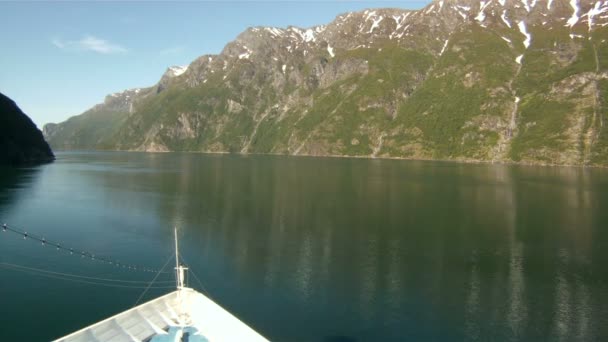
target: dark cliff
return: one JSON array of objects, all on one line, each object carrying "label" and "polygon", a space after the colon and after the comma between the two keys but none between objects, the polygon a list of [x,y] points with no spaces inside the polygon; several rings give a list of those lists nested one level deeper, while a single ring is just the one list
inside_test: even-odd
[{"label": "dark cliff", "polygon": [[44,163],[54,161],[54,155],[51,149],[45,140],[41,132],[27,115],[23,113],[13,100],[0,93],[0,165],[19,166],[17,165]]}]

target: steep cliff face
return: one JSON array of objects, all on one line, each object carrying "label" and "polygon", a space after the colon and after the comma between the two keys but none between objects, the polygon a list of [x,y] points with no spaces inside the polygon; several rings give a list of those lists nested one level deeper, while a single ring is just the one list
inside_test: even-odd
[{"label": "steep cliff face", "polygon": [[92,149],[114,149],[114,143],[112,138],[115,132],[134,111],[135,104],[155,92],[153,88],[147,88],[143,89],[132,89],[106,96],[104,103],[96,105],[82,114],[70,118],[64,122],[59,124],[46,124],[43,128],[43,133],[46,138],[54,149],[59,150]]},{"label": "steep cliff face", "polygon": [[[133,95],[128,110],[109,110],[108,102],[95,108],[108,112],[95,116],[93,110],[58,125],[45,127],[45,135],[55,147],[156,151],[188,151],[333,155],[591,165],[608,165],[608,137],[606,97],[608,93],[608,1],[527,0],[509,1],[442,0],[433,2],[421,10],[378,9],[340,15],[332,23],[307,29],[257,27],[248,29],[227,45],[219,55],[203,55],[185,68],[170,68],[157,85]],[[75,138],[80,135],[96,138],[83,142]],[[86,132],[99,127],[105,128],[94,135]]]},{"label": "steep cliff face", "polygon": [[37,129],[36,125],[19,108],[11,99],[0,93],[0,165],[7,165],[14,166],[50,162],[54,160],[54,156],[49,146],[44,139],[41,131]]}]

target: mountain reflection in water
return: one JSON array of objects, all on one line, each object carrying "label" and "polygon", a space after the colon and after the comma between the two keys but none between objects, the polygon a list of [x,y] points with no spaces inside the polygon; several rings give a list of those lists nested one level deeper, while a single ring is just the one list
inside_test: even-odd
[{"label": "mountain reflection in water", "polygon": [[[39,168],[24,181],[8,179],[0,194],[2,219],[60,239],[126,260],[158,267],[171,251],[171,227],[178,226],[185,259],[213,298],[271,340],[326,341],[405,340],[595,340],[607,335],[608,274],[604,270],[608,252],[601,245],[608,243],[608,170],[594,169],[465,164],[436,162],[264,156],[124,153],[59,153],[57,163]],[[32,282],[21,289],[35,296],[24,303],[31,310],[19,310],[20,300],[7,298],[0,313],[10,321],[0,337],[24,336],[28,339],[51,339],[130,307],[139,293],[95,290],[96,298],[78,303],[92,294],[87,286],[68,286],[53,279],[43,286]],[[19,239],[2,238],[0,247],[18,254],[18,263],[53,266],[77,273],[109,272],[98,266],[53,255],[37,246],[26,247]],[[24,332],[22,323],[43,316],[66,315],[61,303],[71,302],[69,320],[53,321],[37,320],[45,329]],[[10,271],[0,270],[0,288],[16,294],[19,284]],[[10,253],[3,253],[3,262],[15,261]],[[52,290],[54,300],[45,296]]]}]

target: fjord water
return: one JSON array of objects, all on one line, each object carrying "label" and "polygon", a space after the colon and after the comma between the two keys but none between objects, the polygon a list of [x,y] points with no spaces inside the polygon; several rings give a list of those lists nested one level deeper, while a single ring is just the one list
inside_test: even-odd
[{"label": "fjord water", "polygon": [[[263,156],[123,153],[70,153],[58,153],[56,163],[25,169],[0,171],[0,220],[65,244],[126,262],[160,269],[172,252],[173,226],[178,226],[184,258],[204,286],[190,276],[190,285],[204,292],[271,340],[290,341],[450,340],[599,340],[608,335],[608,177],[608,170],[575,168],[461,164],[440,162]],[[143,289],[103,287],[18,272],[12,268],[0,267],[0,340],[42,341],[56,338],[133,306]],[[130,271],[65,253],[7,232],[0,235],[0,262],[88,276],[114,279],[151,280],[155,274]],[[151,299],[172,289],[151,289],[144,298]],[[158,280],[171,281],[171,273],[162,273]]]}]

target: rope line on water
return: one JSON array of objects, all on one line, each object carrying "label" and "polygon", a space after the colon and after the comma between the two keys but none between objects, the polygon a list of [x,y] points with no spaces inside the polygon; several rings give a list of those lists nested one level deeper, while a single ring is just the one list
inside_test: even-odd
[{"label": "rope line on water", "polygon": [[49,278],[75,282],[77,283],[81,283],[100,286],[120,288],[142,289],[144,288],[165,289],[174,288],[174,286],[145,287],[141,286],[127,285],[97,282],[86,280],[70,278],[62,276],[40,272],[35,269],[19,265],[4,263],[0,263],[0,267],[2,267],[16,271],[22,272]]},{"label": "rope line on water", "polygon": [[[66,247],[58,242],[48,240],[44,237],[39,235],[28,233],[27,231],[18,229],[5,223],[2,226],[2,232],[10,232],[22,236],[24,240],[28,239],[40,242],[44,246],[52,246],[58,251],[63,251],[68,253],[71,255],[79,255],[83,258],[93,261],[97,261],[103,263],[126,269],[154,273],[160,271],[151,268],[138,265],[123,263],[117,260],[116,260],[101,256],[97,256],[96,254],[79,249]],[[173,273],[171,272],[163,272],[166,273]]]},{"label": "rope line on water", "polygon": [[[2,262],[0,265],[5,265],[3,266],[18,268],[31,271],[43,273],[71,278],[74,278],[90,280],[96,280],[108,282],[113,283],[113,282],[120,283],[144,284],[148,284],[148,281],[126,280],[109,278],[93,277],[73,274],[60,272],[52,271],[31,267],[9,263]],[[157,283],[174,283],[174,281],[164,280]]]}]

